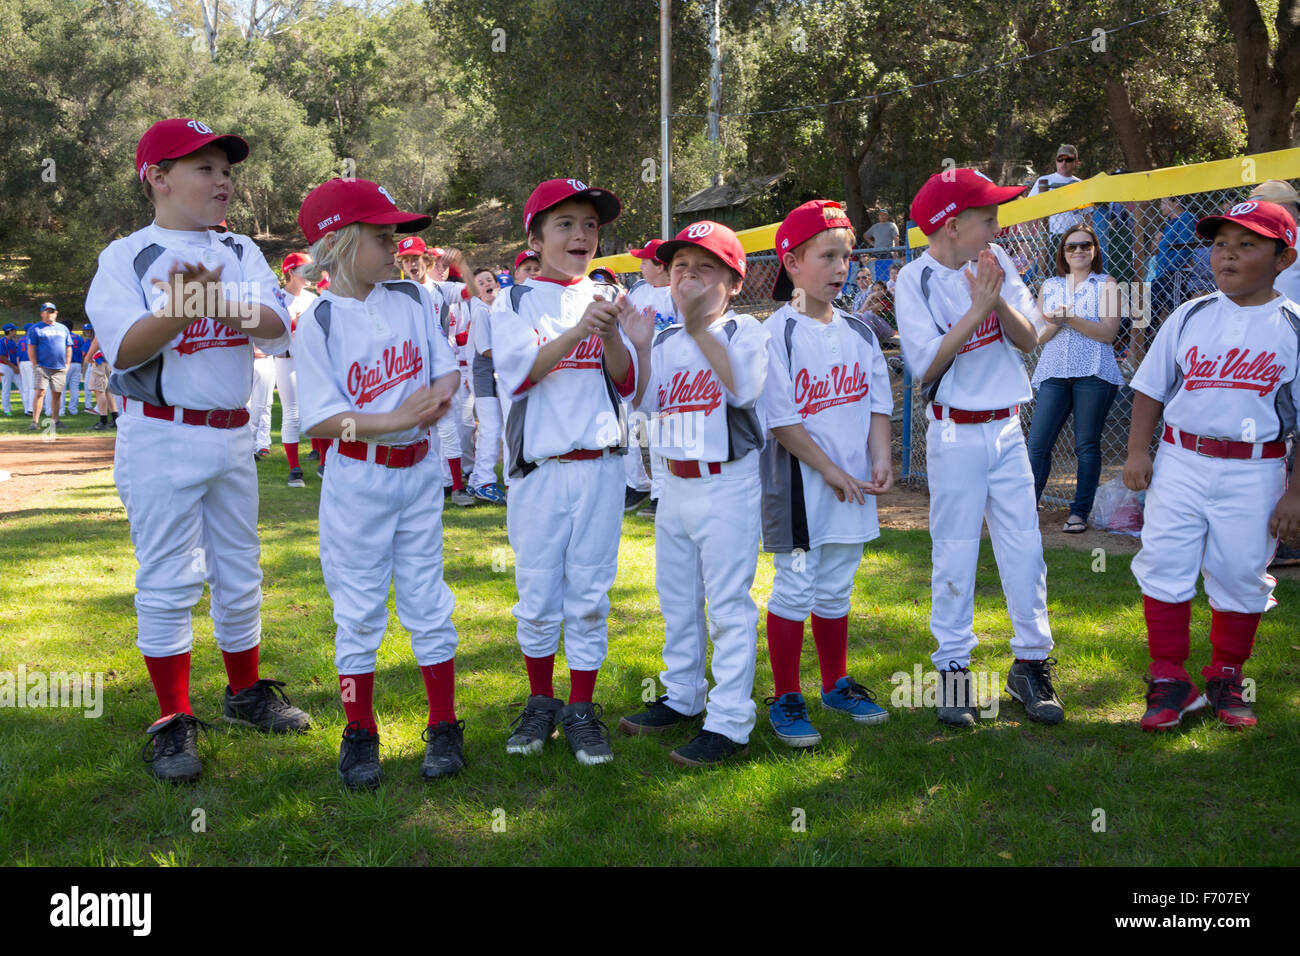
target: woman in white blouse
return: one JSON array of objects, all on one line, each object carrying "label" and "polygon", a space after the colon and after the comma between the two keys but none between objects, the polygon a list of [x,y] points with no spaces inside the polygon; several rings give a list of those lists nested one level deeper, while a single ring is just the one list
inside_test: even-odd
[{"label": "woman in white blouse", "polygon": [[1037,395],[1027,443],[1037,496],[1041,496],[1050,473],[1052,451],[1063,424],[1073,412],[1077,463],[1076,490],[1064,532],[1083,533],[1093,504],[1101,469],[1100,437],[1112,403],[1123,380],[1112,349],[1120,324],[1117,284],[1103,272],[1100,245],[1091,228],[1079,226],[1064,234],[1056,256],[1056,276],[1048,278],[1040,291],[1039,306],[1048,324],[1038,339],[1042,350],[1032,380]]}]

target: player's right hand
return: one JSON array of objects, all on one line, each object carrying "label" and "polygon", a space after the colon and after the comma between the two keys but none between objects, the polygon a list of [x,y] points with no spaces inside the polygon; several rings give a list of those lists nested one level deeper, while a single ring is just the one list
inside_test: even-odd
[{"label": "player's right hand", "polygon": [[584,312],[579,324],[585,331],[584,338],[592,334],[597,335],[603,339],[607,339],[611,334],[615,334],[618,327],[618,310],[615,304],[600,296],[595,296]]},{"label": "player's right hand", "polygon": [[976,304],[987,305],[990,310],[994,307],[1000,294],[1003,278],[1002,268],[995,255],[988,249],[983,249],[976,262],[976,270],[973,274],[967,266],[964,272],[970,287],[972,302]]},{"label": "player's right hand", "polygon": [[[186,316],[186,301],[196,284],[203,287],[201,303],[205,306],[210,300],[210,286],[216,282],[218,299],[225,299],[219,284],[224,266],[209,269],[200,263],[188,263],[177,261],[169,268],[167,280],[153,280],[153,287],[166,296],[153,314],[168,318],[198,318],[202,315]],[[175,280],[180,275],[180,282]]]},{"label": "player's right hand", "polygon": [[444,392],[429,386],[422,386],[406,398],[399,407],[398,414],[406,428],[412,427],[425,428],[431,427],[446,411],[450,405],[450,399]]},{"label": "player's right hand", "polygon": [[854,477],[837,466],[830,464],[821,474],[836,495],[838,501],[843,502],[847,500],[857,504],[864,504],[866,500],[866,495],[874,493],[875,484]]},{"label": "player's right hand", "polygon": [[1153,465],[1151,455],[1145,454],[1130,454],[1124,463],[1122,476],[1124,485],[1129,489],[1136,492],[1145,490],[1149,487],[1153,472]]}]

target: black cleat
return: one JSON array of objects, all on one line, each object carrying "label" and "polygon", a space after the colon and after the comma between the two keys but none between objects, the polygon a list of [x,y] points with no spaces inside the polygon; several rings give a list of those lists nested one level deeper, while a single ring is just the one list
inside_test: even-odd
[{"label": "black cleat", "polygon": [[541,752],[546,739],[553,735],[557,720],[557,716],[565,705],[558,699],[539,694],[530,697],[524,710],[510,725],[515,728],[506,743],[507,754],[537,754]]},{"label": "black cleat", "polygon": [[968,668],[958,666],[955,661],[949,661],[949,670],[939,672],[939,699],[937,703],[937,715],[940,722],[959,727],[974,727],[977,721],[976,706],[976,691]]},{"label": "black cleat", "polygon": [[455,722],[444,721],[427,727],[420,738],[426,742],[426,753],[421,768],[421,776],[426,781],[454,775],[466,766],[463,741],[465,721],[460,720]]},{"label": "black cleat", "polygon": [[685,715],[666,704],[667,695],[663,695],[648,705],[646,709],[639,713],[623,717],[618,724],[618,729],[628,735],[635,735],[661,733],[674,726],[696,720],[700,715]]},{"label": "black cleat", "polygon": [[702,729],[697,736],[687,744],[671,752],[669,756],[674,763],[688,767],[704,767],[719,764],[737,756],[746,756],[749,750],[748,745],[735,742],[721,734]]},{"label": "black cleat", "polygon": [[209,726],[188,713],[175,713],[155,722],[147,731],[150,737],[142,752],[142,758],[150,767],[150,771],[157,779],[172,783],[187,783],[197,781],[201,773],[201,765],[197,751],[197,736],[200,728],[207,730]]},{"label": "black cleat", "polygon": [[609,744],[607,727],[600,719],[602,712],[600,705],[589,702],[575,702],[565,706],[559,713],[559,722],[574,754],[579,763],[586,766],[602,764],[612,761],[614,756]]},{"label": "black cleat", "polygon": [[1020,660],[1013,662],[1005,688],[1011,697],[1023,704],[1029,719],[1041,723],[1052,725],[1061,723],[1064,718],[1063,705],[1054,689],[1051,676],[1051,666],[1057,662],[1053,657],[1045,660]]},{"label": "black cleat", "polygon": [[359,722],[353,721],[346,726],[342,737],[338,770],[340,781],[350,789],[375,789],[384,780],[379,761],[379,738],[376,731],[362,728]]},{"label": "black cleat", "polygon": [[225,690],[223,718],[230,723],[253,727],[264,732],[283,733],[306,730],[310,722],[308,715],[300,709],[293,706],[281,689],[285,682],[260,678],[254,685],[232,695],[228,685]]}]

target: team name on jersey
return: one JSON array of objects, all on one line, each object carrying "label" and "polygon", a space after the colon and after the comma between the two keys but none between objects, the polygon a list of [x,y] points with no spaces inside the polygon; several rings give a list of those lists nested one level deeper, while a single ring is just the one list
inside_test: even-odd
[{"label": "team name on jersey", "polygon": [[660,385],[658,398],[662,415],[702,410],[706,416],[721,405],[722,392],[715,375],[710,370],[697,370],[693,377],[689,369],[674,373],[671,381]]},{"label": "team name on jersey", "polygon": [[824,377],[811,375],[806,368],[799,368],[793,383],[793,398],[797,409],[803,418],[828,408],[860,401],[867,396],[869,389],[869,377],[856,360],[851,371],[843,364],[832,367],[828,376]]},{"label": "team name on jersey", "polygon": [[960,355],[1002,339],[1002,330],[996,313],[990,313],[988,317],[983,321],[969,340],[956,354]]},{"label": "team name on jersey", "polygon": [[[603,361],[603,342],[598,335],[593,334],[580,342],[555,366],[555,370],[568,369],[601,369]],[[543,336],[539,341],[539,345],[543,345],[549,340]]]},{"label": "team name on jersey", "polygon": [[386,348],[381,356],[373,365],[364,368],[354,361],[349,369],[346,386],[358,409],[363,407],[403,381],[417,377],[424,368],[424,360],[419,348],[413,341],[408,340],[399,348],[395,346]]},{"label": "team name on jersey", "polygon": [[1255,390],[1262,396],[1270,393],[1280,381],[1285,370],[1285,366],[1276,362],[1277,352],[1261,352],[1251,358],[1251,349],[1229,349],[1225,355],[1219,355],[1212,358],[1201,356],[1196,347],[1191,346],[1184,357],[1187,367],[1183,387],[1188,390],[1203,388],[1233,388]]},{"label": "team name on jersey", "polygon": [[210,348],[245,346],[249,341],[247,336],[219,322],[205,317],[196,320],[186,327],[182,334],[182,341],[173,347],[178,354],[190,354]]}]

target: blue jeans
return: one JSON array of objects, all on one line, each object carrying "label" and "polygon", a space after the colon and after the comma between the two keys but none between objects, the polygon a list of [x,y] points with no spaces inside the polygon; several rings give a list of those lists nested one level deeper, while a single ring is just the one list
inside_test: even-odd
[{"label": "blue jeans", "polygon": [[1036,498],[1040,498],[1050,474],[1052,452],[1062,427],[1073,410],[1077,463],[1076,492],[1069,512],[1086,520],[1092,508],[1101,470],[1100,435],[1119,387],[1096,376],[1077,378],[1048,378],[1039,386],[1027,441],[1027,449],[1034,477]]}]

